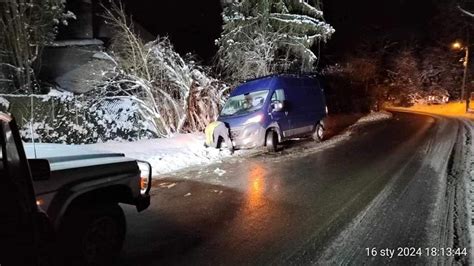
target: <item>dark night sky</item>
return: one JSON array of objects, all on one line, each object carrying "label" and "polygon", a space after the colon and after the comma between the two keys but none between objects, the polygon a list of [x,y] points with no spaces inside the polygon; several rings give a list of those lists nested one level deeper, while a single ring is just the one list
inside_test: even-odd
[{"label": "dark night sky", "polygon": [[[326,46],[325,55],[342,55],[346,53],[350,53],[359,42],[382,35],[389,35],[392,40],[406,40],[414,38],[423,41],[429,29],[428,23],[435,11],[431,0],[363,0],[359,1],[347,0],[327,0],[323,2],[326,20],[336,28],[336,33]],[[220,0],[192,1],[187,2],[172,0],[143,0],[139,1],[125,0],[127,7],[136,19],[153,34],[169,35],[172,41],[179,52],[194,52],[207,62],[211,60],[216,51],[214,40],[219,37],[222,21],[220,15],[221,9]]]},{"label": "dark night sky", "polygon": [[192,52],[208,62],[212,59],[217,49],[214,44],[214,40],[219,37],[222,25],[220,0],[190,1],[164,0],[124,0],[127,8],[133,15],[134,19],[138,21],[154,35],[168,35],[176,48],[181,53]]},{"label": "dark night sky", "polygon": [[369,0],[355,1],[333,0],[325,0],[324,5],[325,19],[336,28],[336,33],[326,46],[325,54],[334,55],[341,55],[349,53],[353,53],[359,43],[364,42],[368,42],[385,37],[394,42],[416,41],[418,45],[422,45],[432,36],[430,28],[430,21],[436,14],[436,9],[432,0]]}]

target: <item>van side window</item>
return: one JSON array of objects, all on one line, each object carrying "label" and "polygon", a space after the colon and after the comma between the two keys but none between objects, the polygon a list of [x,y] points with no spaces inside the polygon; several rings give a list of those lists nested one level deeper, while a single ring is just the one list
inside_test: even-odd
[{"label": "van side window", "polygon": [[271,102],[278,101],[283,102],[285,100],[285,96],[284,91],[283,89],[278,89],[277,91],[276,89],[272,96],[271,101]]}]

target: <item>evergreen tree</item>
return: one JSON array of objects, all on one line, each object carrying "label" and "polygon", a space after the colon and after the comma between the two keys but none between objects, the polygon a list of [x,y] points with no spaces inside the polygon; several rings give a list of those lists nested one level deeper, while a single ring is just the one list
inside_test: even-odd
[{"label": "evergreen tree", "polygon": [[311,4],[306,0],[233,0],[224,7],[223,16],[224,23],[222,35],[217,41],[219,48],[218,55],[219,65],[226,75],[235,80],[268,74],[274,72],[293,70],[302,71],[312,71],[317,57],[311,49],[315,44],[321,41],[326,42],[335,31],[333,27],[324,21],[323,13],[319,8],[319,0]]}]

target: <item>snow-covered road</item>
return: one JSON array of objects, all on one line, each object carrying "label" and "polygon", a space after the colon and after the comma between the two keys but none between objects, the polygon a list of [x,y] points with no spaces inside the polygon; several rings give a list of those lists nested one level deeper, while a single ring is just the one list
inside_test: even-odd
[{"label": "snow-covered road", "polygon": [[241,160],[229,160],[223,163],[186,171],[158,180],[152,198],[152,204],[148,210],[139,214],[125,206],[129,230],[120,265],[195,264],[308,264],[312,263],[359,264],[365,263],[432,264],[454,261],[466,264],[467,256],[447,257],[421,256],[388,258],[380,256],[368,256],[366,248],[380,248],[417,247],[426,253],[426,248],[463,248],[467,246],[459,236],[461,208],[458,200],[453,206],[451,196],[462,178],[453,179],[453,154],[459,134],[464,129],[458,120],[410,114],[396,113],[392,119],[359,127],[351,136],[323,149],[297,147],[287,153],[275,154],[257,154]]}]

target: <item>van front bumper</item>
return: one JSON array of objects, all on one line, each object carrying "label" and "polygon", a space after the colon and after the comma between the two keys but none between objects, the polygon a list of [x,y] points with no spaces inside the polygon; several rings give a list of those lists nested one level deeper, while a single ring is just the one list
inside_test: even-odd
[{"label": "van front bumper", "polygon": [[264,127],[257,123],[244,126],[230,129],[231,133],[231,137],[234,148],[239,149],[249,149],[264,146],[265,142],[265,133],[266,131]]}]

